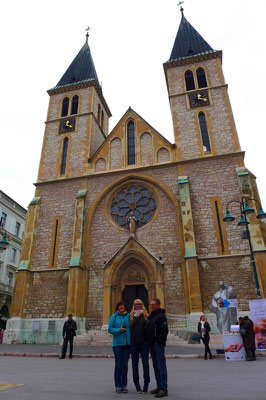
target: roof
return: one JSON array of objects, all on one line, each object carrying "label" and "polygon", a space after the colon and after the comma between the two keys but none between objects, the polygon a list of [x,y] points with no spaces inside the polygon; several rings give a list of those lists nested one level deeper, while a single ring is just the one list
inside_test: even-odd
[{"label": "roof", "polygon": [[182,17],[173,48],[168,62],[179,60],[186,58],[193,57],[197,55],[200,55],[214,53],[216,52],[203,38],[196,30],[187,20],[184,15],[182,10]]},{"label": "roof", "polygon": [[83,82],[94,81],[99,85],[99,83],[96,71],[87,40],[83,46],[64,74],[57,84],[53,89],[55,89]]}]

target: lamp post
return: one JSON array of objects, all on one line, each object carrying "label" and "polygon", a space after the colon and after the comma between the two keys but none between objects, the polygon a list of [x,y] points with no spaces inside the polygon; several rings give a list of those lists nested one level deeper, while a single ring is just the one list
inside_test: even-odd
[{"label": "lamp post", "polygon": [[0,224],[0,232],[2,236],[0,243],[0,253],[2,253],[9,245],[9,243],[7,239],[7,235],[6,231],[2,226],[2,219],[1,217]]},{"label": "lamp post", "polygon": [[249,243],[250,253],[253,271],[254,275],[258,298],[261,298],[261,294],[256,267],[251,240],[249,226],[248,228],[249,223],[247,217],[252,215],[256,211],[249,206],[248,202],[253,201],[258,202],[260,209],[257,215],[257,219],[262,221],[266,221],[266,215],[261,206],[258,200],[251,198],[247,198],[244,196],[242,196],[242,201],[234,200],[227,203],[226,208],[226,214],[222,221],[229,223],[236,219],[230,213],[228,207],[231,203],[238,203],[240,207],[240,211],[241,217],[239,223],[238,221],[238,226],[245,226],[246,229],[245,234],[245,238],[247,238]]}]

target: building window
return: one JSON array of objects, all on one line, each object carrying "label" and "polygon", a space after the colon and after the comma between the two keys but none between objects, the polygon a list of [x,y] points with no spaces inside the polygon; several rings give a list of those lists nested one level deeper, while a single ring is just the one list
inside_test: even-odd
[{"label": "building window", "polygon": [[68,143],[69,139],[66,137],[65,139],[64,137],[63,148],[62,154],[61,171],[61,175],[65,174],[66,168],[67,157],[68,147]]},{"label": "building window", "polygon": [[13,273],[9,271],[8,274],[7,280],[7,284],[8,286],[12,286],[13,276],[14,274]]},{"label": "building window", "polygon": [[225,251],[224,241],[222,228],[221,223],[221,221],[219,213],[218,203],[219,202],[215,201],[215,209],[216,215],[218,226],[220,242],[222,253],[226,252]]},{"label": "building window", "polygon": [[69,99],[70,98],[66,97],[63,99],[62,106],[62,111],[61,116],[63,117],[68,115],[69,103]]},{"label": "building window", "polygon": [[14,248],[12,248],[11,251],[10,261],[14,262],[15,264],[16,260],[16,256],[17,250]]},{"label": "building window", "polygon": [[203,146],[204,153],[205,152],[210,152],[211,150],[210,144],[209,137],[206,120],[205,114],[202,112],[200,112],[198,116],[199,120],[200,127]]},{"label": "building window", "polygon": [[128,124],[127,129],[127,133],[128,151],[128,165],[136,164],[135,163],[135,129],[134,124],[131,120]]},{"label": "building window", "polygon": [[195,85],[194,78],[193,74],[191,70],[187,70],[185,73],[186,90],[188,91],[193,90],[195,89]]},{"label": "building window", "polygon": [[101,110],[100,104],[98,104],[98,108],[97,117],[98,122],[100,122]]},{"label": "building window", "polygon": [[133,184],[134,185],[129,185],[119,190],[115,195],[112,201],[111,206],[111,214],[112,218],[116,224],[125,229],[129,229],[129,219],[133,212],[134,218],[135,216],[136,227],[140,227],[148,223],[154,216],[157,206],[155,196],[150,189],[141,185]]},{"label": "building window", "polygon": [[198,68],[196,72],[197,75],[198,87],[201,88],[207,87],[207,83],[204,69],[202,68]]},{"label": "building window", "polygon": [[0,226],[4,228],[6,223],[7,215],[8,214],[6,214],[3,212],[2,211],[1,217]]},{"label": "building window", "polygon": [[79,96],[75,95],[72,100],[71,115],[75,114],[79,113],[78,112]]},{"label": "building window", "polygon": [[101,128],[104,129],[104,113],[102,110],[101,117]]},{"label": "building window", "polygon": [[18,236],[19,236],[20,228],[21,224],[18,222],[16,222],[15,229],[15,235]]}]

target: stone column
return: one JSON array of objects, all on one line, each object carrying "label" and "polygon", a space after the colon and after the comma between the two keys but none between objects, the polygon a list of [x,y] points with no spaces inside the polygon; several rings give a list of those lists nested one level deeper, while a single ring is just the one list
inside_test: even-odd
[{"label": "stone column", "polygon": [[[188,291],[188,298],[189,312],[191,317],[194,317],[190,314],[194,314],[195,318],[192,318],[193,320],[198,318],[199,313],[202,313],[202,305],[200,285],[198,267],[198,262],[196,250],[194,229],[193,224],[192,212],[190,196],[188,176],[178,177],[180,200],[180,204],[182,220],[182,225],[184,241],[185,251],[186,274]],[[189,320],[187,325],[190,325]]]},{"label": "stone column", "polygon": [[[259,283],[260,288],[262,297],[265,297],[266,293],[266,250],[263,237],[262,231],[260,226],[261,222],[256,218],[258,211],[258,204],[255,202],[249,202],[249,206],[253,208],[257,211],[249,218],[248,218],[250,223],[249,226],[251,241],[255,260]],[[244,167],[236,169],[237,173],[238,179],[241,195],[242,195],[248,198],[254,198],[260,201],[258,197],[257,190],[254,191],[252,185],[248,170]]]},{"label": "stone column", "polygon": [[85,202],[86,190],[81,190],[77,193],[76,200],[75,210],[74,229],[72,251],[72,255],[70,263],[67,304],[67,314],[71,313],[76,317],[84,317],[86,313],[86,307],[88,287],[88,271],[82,262],[82,250],[83,234],[84,216]]},{"label": "stone column", "polygon": [[32,277],[30,271],[34,246],[35,242],[37,221],[38,219],[40,205],[40,201],[41,197],[35,197],[30,203],[28,208],[26,224],[23,239],[21,255],[20,260],[20,264],[17,272],[11,307],[11,317],[25,317],[24,312],[24,306],[30,284]]}]

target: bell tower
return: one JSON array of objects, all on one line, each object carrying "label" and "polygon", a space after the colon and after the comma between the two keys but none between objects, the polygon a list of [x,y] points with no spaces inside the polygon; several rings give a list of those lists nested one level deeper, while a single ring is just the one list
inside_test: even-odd
[{"label": "bell tower", "polygon": [[164,65],[166,79],[173,122],[175,141],[177,148],[177,160],[182,161],[190,159],[226,154],[240,151],[240,146],[232,112],[230,102],[222,68],[222,51],[213,50],[212,48],[185,18],[183,8],[181,8],[182,17],[170,58]]},{"label": "bell tower", "polygon": [[88,42],[88,33],[87,33],[85,42],[81,49],[55,87],[47,91],[50,97],[48,110],[38,177],[38,182],[77,177],[82,176],[88,172],[88,160],[103,142],[108,134],[109,124],[109,119],[111,113],[103,95],[101,86],[98,79]]}]

